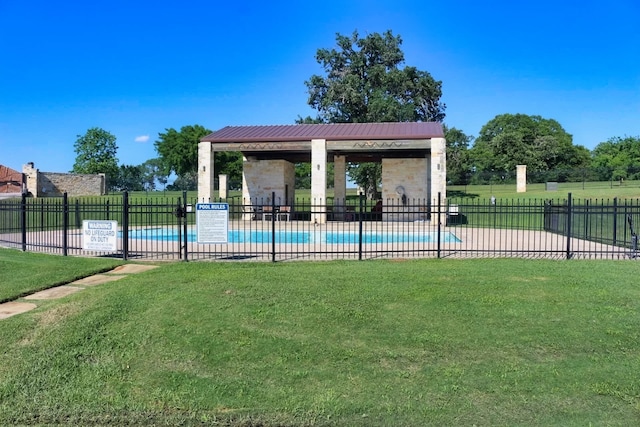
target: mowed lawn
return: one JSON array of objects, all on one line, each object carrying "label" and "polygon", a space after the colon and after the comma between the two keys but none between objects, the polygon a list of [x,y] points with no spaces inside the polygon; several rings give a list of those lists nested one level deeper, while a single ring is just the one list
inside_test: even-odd
[{"label": "mowed lawn", "polygon": [[[291,426],[552,425],[640,425],[640,264],[636,261],[472,260],[383,260],[359,262],[225,263],[169,263],[156,269],[85,290],[62,299],[39,302],[36,310],[0,321],[0,424],[59,425],[194,425]],[[37,269],[42,257],[33,256],[32,267]]]},{"label": "mowed lawn", "polygon": [[34,253],[27,253],[16,250],[0,248],[0,303],[14,299],[19,296],[25,295],[54,286],[67,283],[89,275],[108,271],[123,263],[121,260],[113,259],[69,257],[60,257]]}]

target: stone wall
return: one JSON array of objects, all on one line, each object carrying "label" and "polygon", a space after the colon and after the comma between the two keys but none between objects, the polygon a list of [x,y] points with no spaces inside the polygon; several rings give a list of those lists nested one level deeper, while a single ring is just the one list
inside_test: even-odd
[{"label": "stone wall", "polygon": [[271,204],[272,193],[275,193],[275,203],[278,205],[290,205],[294,199],[295,183],[295,165],[285,160],[262,160],[246,159],[243,163],[243,195],[244,203],[255,203],[265,205]]},{"label": "stone wall", "polygon": [[41,172],[35,168],[34,163],[28,163],[22,167],[26,178],[27,192],[34,197],[61,196],[65,193],[69,196],[91,196],[104,195],[106,191],[106,178],[104,174],[80,174],[45,172]]},{"label": "stone wall", "polygon": [[430,195],[429,183],[430,159],[426,158],[391,158],[382,160],[382,196],[383,202],[394,206],[383,206],[383,221],[408,221],[425,220],[429,218]]}]

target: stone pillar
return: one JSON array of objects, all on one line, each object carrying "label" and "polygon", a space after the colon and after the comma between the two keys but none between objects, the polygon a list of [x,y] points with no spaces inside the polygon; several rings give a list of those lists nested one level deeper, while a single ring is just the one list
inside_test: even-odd
[{"label": "stone pillar", "polygon": [[227,199],[227,193],[228,187],[227,178],[228,178],[226,174],[220,174],[219,177],[219,198],[222,199]]},{"label": "stone pillar", "polygon": [[198,149],[198,202],[203,202],[208,203],[214,199],[214,153],[211,142],[199,142]]},{"label": "stone pillar", "polygon": [[[431,216],[432,220],[437,217],[437,208],[438,192],[441,196],[441,200],[445,200],[446,196],[446,142],[445,138],[431,138],[430,181],[430,197],[432,201],[432,211]],[[442,224],[446,224],[446,214],[443,213],[443,216],[439,220]]]},{"label": "stone pillar", "polygon": [[516,166],[517,170],[517,192],[519,193],[526,192],[526,165],[518,165]]},{"label": "stone pillar", "polygon": [[336,155],[334,158],[334,196],[333,209],[334,213],[340,216],[345,209],[346,191],[346,157],[343,155]]},{"label": "stone pillar", "polygon": [[[326,166],[327,152],[325,139],[313,139],[311,143],[311,204],[317,206],[326,205],[326,189],[327,185],[326,172]],[[311,221],[315,223],[326,223],[326,211],[322,211],[317,207],[312,207],[314,211],[311,216]]]},{"label": "stone pillar", "polygon": [[40,196],[39,188],[38,184],[39,184],[38,180],[39,170],[35,166],[33,162],[29,162],[23,166],[22,171],[26,178],[26,191],[32,194],[33,197],[36,198]]}]

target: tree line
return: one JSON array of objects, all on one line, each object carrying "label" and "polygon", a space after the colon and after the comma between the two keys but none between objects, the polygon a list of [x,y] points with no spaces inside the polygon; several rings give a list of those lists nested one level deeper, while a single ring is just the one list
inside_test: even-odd
[{"label": "tree line", "polygon": [[[574,181],[584,180],[586,175],[596,180],[640,179],[640,137],[612,137],[608,141],[599,143],[593,151],[573,143],[573,139],[556,120],[535,115],[515,114],[501,114],[487,122],[475,137],[445,123],[446,105],[441,102],[442,82],[434,79],[429,72],[405,65],[401,37],[389,31],[361,36],[356,31],[349,35],[336,34],[336,47],[318,49],[315,57],[323,72],[304,82],[309,96],[307,102],[317,113],[315,117],[298,117],[294,123],[350,123],[416,121],[434,121],[442,123],[447,143],[447,181],[452,184],[484,183],[485,178],[511,174],[519,164],[527,165],[527,174],[535,180]],[[200,125],[186,125],[178,130],[170,128],[159,134],[154,146],[158,156],[139,165],[118,165],[116,137],[101,128],[91,128],[75,142],[76,161],[72,173],[106,173],[110,191],[156,190],[160,186],[177,190],[191,190],[197,188],[197,153],[199,140],[212,131]],[[348,177],[371,195],[377,192],[381,179],[381,165],[377,163],[348,164]],[[214,158],[216,173],[227,174],[230,188],[240,188],[242,181],[242,153],[220,152]],[[296,164],[296,188],[310,188],[310,165]],[[167,187],[169,175],[177,178]]]}]

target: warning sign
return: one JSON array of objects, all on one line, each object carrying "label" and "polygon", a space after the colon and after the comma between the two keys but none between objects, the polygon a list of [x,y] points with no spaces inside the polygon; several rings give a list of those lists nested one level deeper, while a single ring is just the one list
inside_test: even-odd
[{"label": "warning sign", "polygon": [[83,250],[92,251],[117,251],[117,221],[95,220],[83,220]]}]

